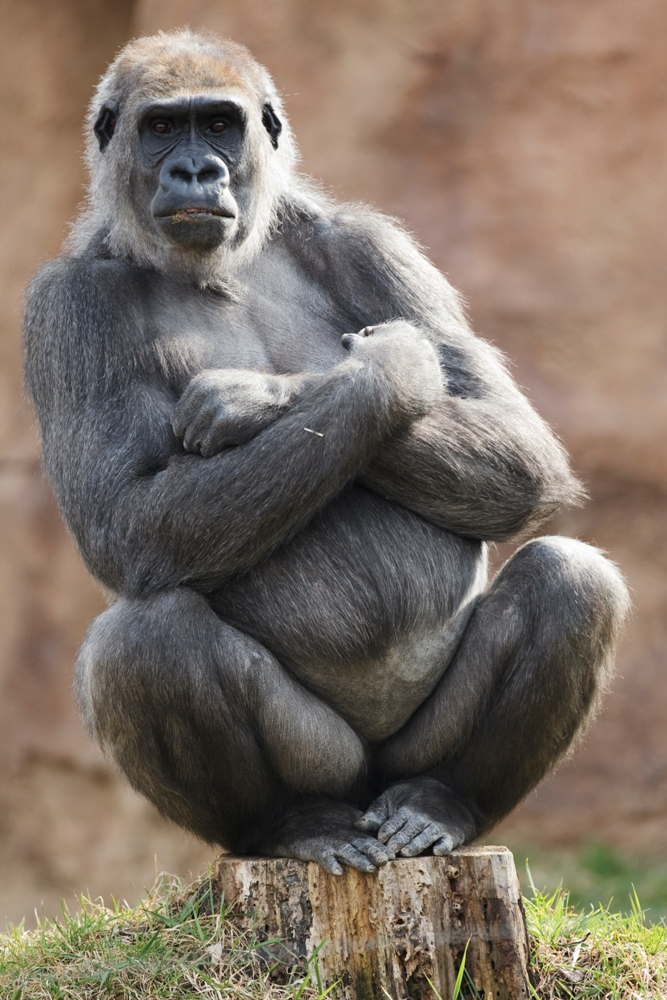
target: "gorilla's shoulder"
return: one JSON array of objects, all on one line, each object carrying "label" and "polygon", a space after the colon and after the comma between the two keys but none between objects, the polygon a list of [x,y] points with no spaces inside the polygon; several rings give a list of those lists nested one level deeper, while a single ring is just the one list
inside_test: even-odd
[{"label": "gorilla's shoulder", "polygon": [[284,203],[280,212],[280,229],[287,238],[297,239],[305,237],[326,243],[332,240],[350,241],[356,238],[372,238],[398,236],[407,237],[406,229],[400,221],[366,204],[353,202],[347,203],[336,202],[318,190],[312,191],[307,189],[302,192],[292,193],[292,197]]},{"label": "gorilla's shoulder", "polygon": [[351,269],[360,278],[365,272],[370,276],[382,262],[399,261],[414,265],[419,261],[422,265],[426,262],[416,241],[399,220],[361,203],[336,203],[317,192],[315,196],[309,195],[294,198],[284,213],[279,229],[281,237],[290,249],[312,270],[330,274]]},{"label": "gorilla's shoulder", "polygon": [[44,263],[34,276],[28,287],[28,294],[60,290],[81,286],[98,287],[102,289],[105,285],[112,286],[116,283],[136,280],[139,269],[129,261],[77,253],[58,257]]}]

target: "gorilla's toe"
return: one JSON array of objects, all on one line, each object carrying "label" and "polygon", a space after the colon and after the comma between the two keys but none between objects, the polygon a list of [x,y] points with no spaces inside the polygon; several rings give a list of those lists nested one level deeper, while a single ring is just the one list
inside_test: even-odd
[{"label": "gorilla's toe", "polygon": [[269,843],[262,845],[263,849],[275,856],[285,856],[318,863],[331,875],[340,875],[344,864],[366,873],[376,872],[379,867],[394,859],[396,854],[370,834],[360,833],[357,825],[361,815],[360,811],[349,804],[330,802],[314,802],[307,804],[301,804],[284,816],[278,832]]},{"label": "gorilla's toe", "polygon": [[367,811],[355,824],[358,829],[377,830],[377,839],[392,856],[414,857],[429,850],[439,856],[447,854],[456,847],[473,839],[476,832],[476,823],[468,808],[440,781],[429,777],[410,779],[393,785],[378,797]]}]

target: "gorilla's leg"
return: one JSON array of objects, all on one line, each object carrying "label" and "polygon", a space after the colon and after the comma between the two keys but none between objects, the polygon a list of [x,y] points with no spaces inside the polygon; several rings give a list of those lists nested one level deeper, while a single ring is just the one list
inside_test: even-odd
[{"label": "gorilla's leg", "polygon": [[[220,620],[202,596],[185,588],[139,600],[121,599],[94,622],[84,642],[77,667],[78,698],[87,723],[104,748],[112,754],[135,788],[151,799],[162,813],[206,839],[239,851],[253,848],[292,803],[303,804],[317,796],[354,799],[355,788],[365,780],[366,750],[349,725],[326,704],[297,684],[263,646]],[[348,837],[360,838],[351,825],[361,812],[341,803],[332,807],[334,825],[340,826],[340,814],[347,816]],[[376,854],[383,851],[375,838],[364,836]]]},{"label": "gorilla's leg", "polygon": [[528,542],[505,564],[486,593],[480,597],[456,655],[435,691],[400,731],[378,748],[378,765],[387,789],[357,824],[359,829],[376,832],[392,851],[413,855],[432,846],[436,853],[445,853],[458,843],[469,841],[495,824],[511,810],[565,754],[592,713],[607,682],[616,638],[629,606],[627,590],[616,568],[593,547],[567,538],[551,537]]}]

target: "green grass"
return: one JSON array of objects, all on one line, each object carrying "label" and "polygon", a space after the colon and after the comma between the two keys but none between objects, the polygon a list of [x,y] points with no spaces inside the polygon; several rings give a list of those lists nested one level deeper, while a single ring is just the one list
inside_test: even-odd
[{"label": "green grass", "polygon": [[546,849],[533,845],[511,844],[524,894],[530,894],[531,884],[524,860],[529,857],[533,883],[539,888],[553,892],[561,886],[567,886],[570,904],[581,910],[587,910],[602,903],[610,910],[628,914],[632,912],[631,901],[635,894],[640,898],[647,920],[651,922],[667,921],[667,860],[644,858],[622,854],[599,842],[592,842],[575,851]]},{"label": "green grass", "polygon": [[611,912],[603,906],[582,911],[570,906],[567,892],[557,890],[550,894],[534,891],[531,897],[524,900],[533,954],[533,966],[536,980],[535,993],[540,998],[562,997],[593,998],[597,1000],[633,1000],[638,997],[664,1000],[667,996],[667,925],[647,923],[636,895],[632,900],[631,912],[627,914]]},{"label": "green grass", "polygon": [[[265,952],[274,945],[238,931],[224,904],[216,905],[210,881],[205,877],[189,887],[165,876],[136,908],[115,904],[109,907],[83,899],[76,913],[65,909],[58,920],[42,920],[34,932],[17,927],[0,937],[0,999],[7,1000],[172,1000],[203,997],[218,1000],[321,1000],[326,994],[319,983],[317,963],[277,984],[269,978]],[[630,913],[623,915],[601,907],[582,911],[570,905],[567,893],[558,890],[550,893],[531,892],[525,902],[534,955],[535,996],[543,1000],[568,997],[607,1000],[635,1000],[640,997],[667,999],[667,927],[662,923],[648,924],[635,896]],[[464,984],[463,996],[471,994]]]}]

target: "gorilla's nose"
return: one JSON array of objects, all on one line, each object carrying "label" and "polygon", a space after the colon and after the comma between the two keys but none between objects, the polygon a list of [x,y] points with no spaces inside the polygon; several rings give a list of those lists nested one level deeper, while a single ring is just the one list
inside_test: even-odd
[{"label": "gorilla's nose", "polygon": [[186,155],[165,161],[160,171],[159,180],[160,187],[166,192],[180,198],[192,198],[198,202],[210,198],[213,191],[217,192],[229,186],[229,171],[224,161],[212,153],[193,156]]}]

